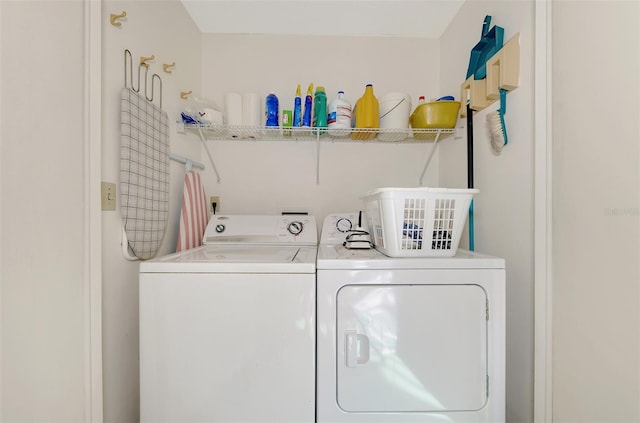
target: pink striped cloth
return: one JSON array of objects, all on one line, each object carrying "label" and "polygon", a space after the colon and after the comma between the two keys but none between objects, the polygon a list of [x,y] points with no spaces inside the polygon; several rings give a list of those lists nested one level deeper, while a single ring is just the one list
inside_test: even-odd
[{"label": "pink striped cloth", "polygon": [[176,251],[180,251],[196,247],[202,245],[202,241],[207,224],[209,219],[209,215],[205,193],[200,176],[196,171],[191,171],[185,174],[183,198]]}]

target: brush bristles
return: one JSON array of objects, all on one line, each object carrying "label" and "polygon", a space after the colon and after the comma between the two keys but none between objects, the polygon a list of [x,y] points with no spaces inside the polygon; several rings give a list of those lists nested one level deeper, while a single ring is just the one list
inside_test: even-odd
[{"label": "brush bristles", "polygon": [[505,136],[502,125],[499,112],[497,110],[496,112],[492,112],[487,115],[487,121],[490,134],[490,139],[492,148],[496,153],[500,153],[505,144]]}]

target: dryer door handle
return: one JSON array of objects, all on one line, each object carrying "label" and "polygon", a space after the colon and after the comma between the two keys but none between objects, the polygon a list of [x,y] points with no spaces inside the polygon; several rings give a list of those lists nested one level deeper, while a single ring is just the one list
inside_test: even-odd
[{"label": "dryer door handle", "polygon": [[345,332],[345,349],[346,367],[354,367],[365,364],[369,361],[370,355],[370,345],[369,338],[363,334],[359,334],[354,330],[349,330]]}]

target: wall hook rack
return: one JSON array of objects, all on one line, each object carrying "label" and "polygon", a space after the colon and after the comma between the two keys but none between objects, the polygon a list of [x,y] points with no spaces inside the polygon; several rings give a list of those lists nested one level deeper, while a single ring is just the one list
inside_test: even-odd
[{"label": "wall hook rack", "polygon": [[110,21],[111,25],[118,27],[122,27],[122,23],[118,20],[123,19],[127,16],[127,15],[126,11],[124,11],[120,14],[110,14]]},{"label": "wall hook rack", "polygon": [[143,66],[147,67],[150,65],[146,62],[155,60],[155,55],[152,54],[150,57],[146,57],[142,56],[140,58],[140,65]]},{"label": "wall hook rack", "polygon": [[192,94],[192,90],[188,90],[190,91],[181,91],[180,96],[181,99],[185,100]]},{"label": "wall hook rack", "polygon": [[[502,46],[502,48],[486,61],[486,78],[476,80],[472,74],[461,86],[461,102],[468,101],[472,110],[477,111],[481,110],[487,107],[500,98],[500,88],[509,92],[515,89],[519,86],[520,65],[520,33],[516,33],[511,39]],[[460,117],[466,117],[466,108],[461,108]]]},{"label": "wall hook rack", "polygon": [[173,70],[173,69],[176,65],[175,61],[169,64],[163,64],[163,72],[171,74]]}]

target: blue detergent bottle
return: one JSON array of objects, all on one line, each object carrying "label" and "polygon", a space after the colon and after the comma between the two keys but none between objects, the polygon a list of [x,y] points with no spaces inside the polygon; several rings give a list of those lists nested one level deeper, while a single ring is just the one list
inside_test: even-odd
[{"label": "blue detergent bottle", "polygon": [[311,127],[312,114],[313,90],[313,83],[310,83],[307,92],[305,99],[304,108],[304,112],[302,120],[302,127]]},{"label": "blue detergent bottle", "polygon": [[277,97],[274,93],[270,93],[266,98],[265,119],[265,123],[267,127],[279,127],[279,102]]},{"label": "blue detergent bottle", "polygon": [[302,123],[301,108],[301,97],[300,84],[297,85],[296,93],[294,101],[293,122],[293,126],[296,127],[300,127]]}]

